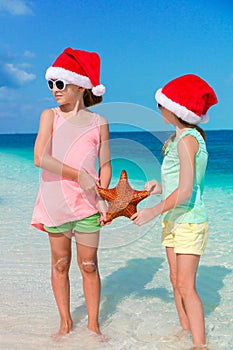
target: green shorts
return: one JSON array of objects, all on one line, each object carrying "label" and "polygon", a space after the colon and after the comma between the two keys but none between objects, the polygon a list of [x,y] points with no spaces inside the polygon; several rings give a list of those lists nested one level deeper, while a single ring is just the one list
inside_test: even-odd
[{"label": "green shorts", "polygon": [[59,226],[51,227],[44,225],[44,228],[47,232],[52,233],[61,233],[65,232],[72,231],[87,233],[95,232],[100,230],[101,226],[98,220],[101,214],[97,213],[95,214],[90,216],[83,219],[66,223],[63,224]]},{"label": "green shorts", "polygon": [[162,245],[166,247],[170,247],[174,248],[174,252],[180,254],[188,254],[203,255],[204,251],[206,247],[208,236],[208,221],[202,223],[196,224],[182,223],[170,222],[162,221]]}]

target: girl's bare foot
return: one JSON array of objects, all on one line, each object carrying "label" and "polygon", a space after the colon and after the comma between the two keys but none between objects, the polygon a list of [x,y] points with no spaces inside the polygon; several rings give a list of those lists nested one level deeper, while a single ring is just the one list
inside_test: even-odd
[{"label": "girl's bare foot", "polygon": [[89,326],[88,324],[88,329],[92,332],[98,334],[96,335],[101,335],[101,332],[98,325],[94,326]]},{"label": "girl's bare foot", "polygon": [[184,329],[182,329],[178,331],[175,335],[176,339],[177,337],[178,339],[179,340],[190,337],[191,335],[191,334],[190,330],[186,329],[188,330]]},{"label": "girl's bare foot", "polygon": [[187,330],[182,328],[175,334],[168,335],[166,336],[162,336],[160,339],[161,342],[170,342],[179,341],[183,340],[188,339],[191,337],[191,333],[190,330]]},{"label": "girl's bare foot", "polygon": [[99,338],[97,339],[101,342],[107,342],[111,339],[109,338],[101,333],[101,332],[98,326],[96,327],[89,328],[88,326],[88,330],[90,331],[91,335],[93,335]]},{"label": "girl's bare foot", "polygon": [[73,322],[71,321],[67,323],[65,323],[61,322],[59,331],[52,336],[55,341],[61,341],[64,336],[70,333],[73,327]]}]

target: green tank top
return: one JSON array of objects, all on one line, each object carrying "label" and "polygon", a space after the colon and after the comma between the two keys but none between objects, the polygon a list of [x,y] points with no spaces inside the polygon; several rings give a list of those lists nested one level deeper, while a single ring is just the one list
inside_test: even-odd
[{"label": "green tank top", "polygon": [[208,219],[203,201],[204,179],[207,163],[208,155],[205,142],[200,133],[196,129],[192,128],[187,130],[182,133],[177,141],[171,141],[166,149],[162,167],[162,177],[163,199],[167,198],[178,186],[180,165],[178,153],[178,143],[184,136],[189,135],[195,137],[199,144],[199,149],[195,157],[195,167],[193,188],[191,197],[186,201],[175,208],[163,214],[163,220],[181,223],[202,223]]}]

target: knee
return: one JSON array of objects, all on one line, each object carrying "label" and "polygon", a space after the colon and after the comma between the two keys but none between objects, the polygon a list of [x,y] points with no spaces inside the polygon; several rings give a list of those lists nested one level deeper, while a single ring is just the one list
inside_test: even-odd
[{"label": "knee", "polygon": [[187,283],[186,284],[184,280],[178,280],[177,282],[177,286],[176,286],[179,293],[182,298],[185,299],[186,295],[190,294],[192,288]]},{"label": "knee", "polygon": [[65,256],[58,259],[57,260],[53,266],[53,270],[60,275],[67,274],[69,270],[70,264],[70,258],[67,256]]},{"label": "knee", "polygon": [[82,259],[80,263],[79,261],[79,265],[81,272],[89,274],[92,274],[97,272],[97,261],[93,259],[83,259],[83,261]]}]

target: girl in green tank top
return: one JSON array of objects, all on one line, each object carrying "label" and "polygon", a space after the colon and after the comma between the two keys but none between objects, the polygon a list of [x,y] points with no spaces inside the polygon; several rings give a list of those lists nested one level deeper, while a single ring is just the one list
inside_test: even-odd
[{"label": "girl in green tank top", "polygon": [[191,333],[193,342],[193,349],[207,348],[205,332],[203,307],[195,287],[196,275],[200,257],[203,253],[207,242],[208,231],[207,216],[203,201],[204,179],[208,156],[205,140],[205,133],[196,124],[207,121],[207,112],[210,107],[217,103],[217,98],[213,89],[202,79],[195,75],[189,74],[173,80],[157,91],[155,96],[165,124],[172,124],[175,128],[175,134],[164,144],[164,158],[162,166],[162,186],[155,180],[150,181],[145,184],[145,188],[152,194],[162,194],[162,201],[151,208],[145,208],[134,214],[131,218],[135,224],[140,226],[161,214],[163,218],[162,243],[165,247],[170,270],[170,277],[173,288],[175,302],[182,329],[177,336]]}]

